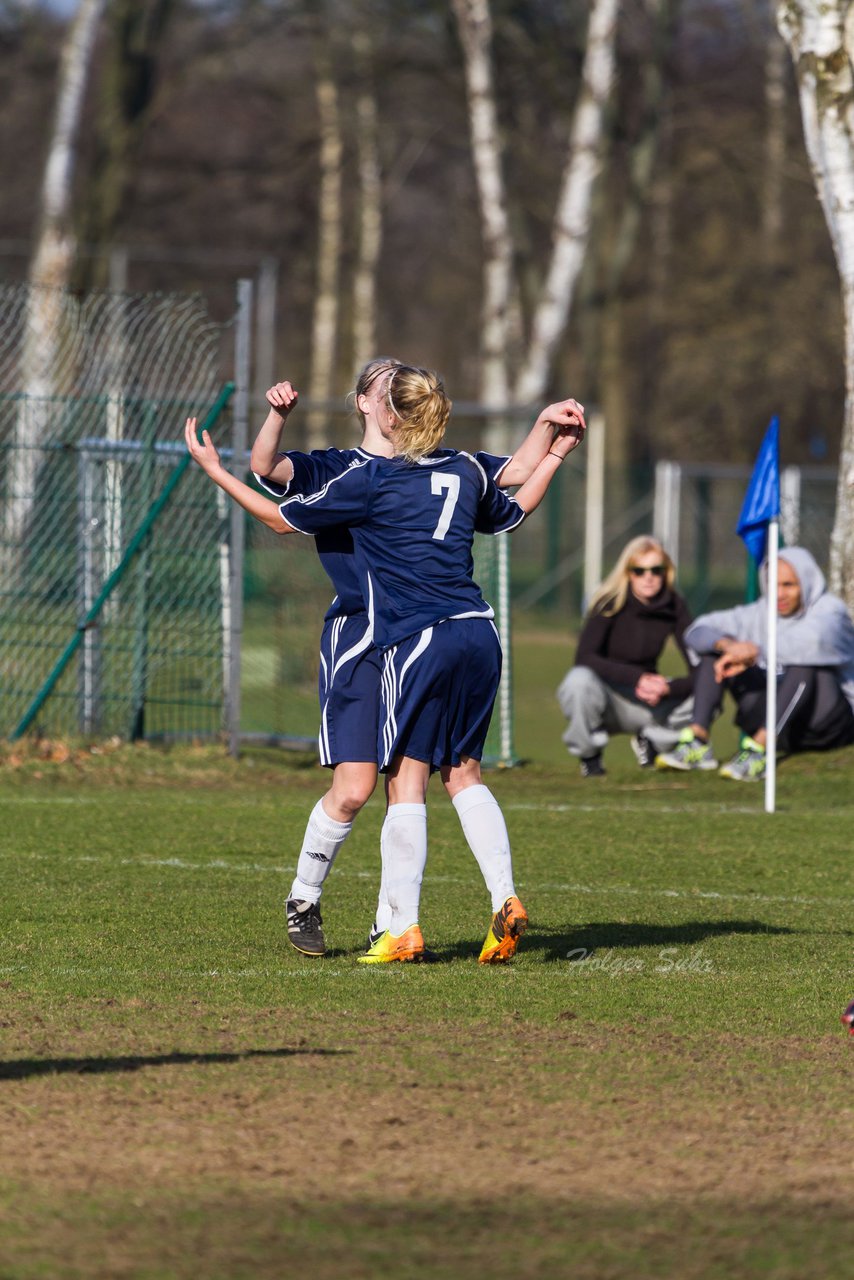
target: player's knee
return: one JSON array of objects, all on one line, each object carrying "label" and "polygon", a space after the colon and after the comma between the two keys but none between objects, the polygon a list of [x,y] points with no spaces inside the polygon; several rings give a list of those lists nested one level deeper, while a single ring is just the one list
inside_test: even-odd
[{"label": "player's knee", "polygon": [[375,788],[376,780],[360,779],[349,779],[334,788],[334,803],[337,810],[344,815],[340,820],[345,821],[352,821],[371,797]]},{"label": "player's knee", "polygon": [[479,760],[470,759],[457,766],[442,768],[442,779],[449,798],[453,800],[456,795],[467,788],[482,782],[481,768]]}]

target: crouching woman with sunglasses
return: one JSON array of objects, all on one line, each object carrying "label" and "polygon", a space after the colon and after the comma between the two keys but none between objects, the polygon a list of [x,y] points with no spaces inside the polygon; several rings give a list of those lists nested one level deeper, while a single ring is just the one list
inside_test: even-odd
[{"label": "crouching woman with sunglasses", "polygon": [[[577,647],[575,663],[557,690],[558,702],[569,723],[562,737],[572,755],[580,757],[582,777],[604,776],[602,753],[613,733],[628,733],[639,765],[654,766],[656,754],[675,745],[682,729],[691,724],[692,709],[690,663],[682,636],[693,620],[682,597],[674,589],[675,566],[659,542],[646,535],[631,540],[624,548],[614,568],[592,597]],[[671,680],[657,673],[657,665],[668,638],[672,637],[685,658],[686,674]]]}]

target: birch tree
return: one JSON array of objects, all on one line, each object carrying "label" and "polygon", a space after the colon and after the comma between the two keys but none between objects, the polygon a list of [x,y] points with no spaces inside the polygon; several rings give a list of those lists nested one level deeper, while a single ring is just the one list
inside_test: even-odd
[{"label": "birch tree", "polygon": [[488,0],[452,0],[464,55],[470,128],[482,230],[484,261],[484,298],[482,310],[482,397],[487,405],[506,403],[527,404],[541,400],[546,392],[556,349],[567,326],[589,236],[593,190],[598,171],[605,112],[613,85],[618,0],[592,0],[582,75],[571,127],[553,222],[551,255],[516,378],[509,369],[508,346],[514,316],[512,301],[517,292],[502,165],[502,146],[498,128],[491,60],[492,31]]},{"label": "birch tree", "polygon": [[68,285],[75,254],[75,240],[72,228],[72,195],[80,122],[98,27],[105,0],[81,0],[62,50],[56,111],[41,187],[39,227],[29,273],[30,295],[24,325],[20,380],[24,393],[18,416],[8,484],[9,499],[6,518],[7,542],[15,545],[21,538],[34,501],[35,478],[40,456],[39,449],[51,416],[50,396],[55,393],[62,304],[61,290]]},{"label": "birch tree", "polygon": [[488,408],[505,409],[509,399],[508,351],[510,302],[513,285],[513,249],[502,170],[502,147],[498,125],[491,55],[492,24],[489,0],[452,0],[464,55],[464,63],[472,152],[482,231],[483,255],[483,294],[481,311],[480,400]]},{"label": "birch tree", "polygon": [[843,596],[849,608],[854,611],[854,3],[850,0],[780,0],[777,10],[778,27],[791,52],[797,81],[805,142],[818,195],[828,227],[840,277],[844,317],[845,403],[835,520],[831,536],[830,587]]},{"label": "birch tree", "polygon": [[786,155],[786,48],[772,24],[767,32],[765,50],[765,167],[762,189],[761,221],[763,250],[767,265],[772,268],[776,265],[783,235],[783,184]]},{"label": "birch tree", "polygon": [[544,397],[557,345],[568,324],[572,305],[590,233],[593,189],[600,167],[600,153],[606,110],[611,94],[614,76],[618,0],[592,0],[583,68],[553,225],[551,261],[533,318],[526,357],[516,381],[514,398],[519,403],[537,402]]},{"label": "birch tree", "polygon": [[[316,90],[320,135],[320,173],[318,202],[316,279],[309,382],[309,397],[318,406],[332,397],[338,317],[338,289],[342,210],[342,157],[343,147],[337,87],[329,60],[325,52],[318,47],[316,58],[317,71]],[[320,407],[307,415],[308,449],[321,447],[328,442],[325,415]]]},{"label": "birch tree", "polygon": [[362,30],[354,34],[353,44],[360,71],[355,107],[357,134],[357,160],[359,207],[358,244],[353,283],[353,357],[354,372],[358,372],[376,353],[377,274],[382,240],[382,182],[378,138],[378,114],[369,55],[372,42]]}]

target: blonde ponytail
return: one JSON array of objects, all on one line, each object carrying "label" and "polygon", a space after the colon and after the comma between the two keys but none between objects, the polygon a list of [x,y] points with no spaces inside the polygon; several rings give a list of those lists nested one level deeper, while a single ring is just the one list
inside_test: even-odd
[{"label": "blonde ponytail", "polygon": [[447,397],[441,378],[434,372],[409,366],[398,366],[392,372],[387,384],[386,399],[388,408],[397,420],[394,434],[397,453],[413,463],[435,451],[440,445],[445,433],[452,406],[451,400]]}]

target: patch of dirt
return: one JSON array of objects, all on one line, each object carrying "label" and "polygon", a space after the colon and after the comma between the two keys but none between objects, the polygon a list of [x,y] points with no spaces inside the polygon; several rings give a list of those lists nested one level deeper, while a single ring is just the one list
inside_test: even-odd
[{"label": "patch of dirt", "polygon": [[0,781],[18,786],[36,783],[53,786],[77,786],[85,782],[108,786],[150,785],[200,788],[223,785],[280,783],[283,771],[287,771],[289,785],[299,785],[304,777],[308,785],[317,788],[321,769],[315,752],[264,748],[246,748],[238,760],[232,759],[222,744],[204,742],[162,746],[144,741],[133,743],[114,737],[94,743],[72,740],[33,738],[14,743],[0,742]]},{"label": "patch of dirt", "polygon": [[[370,1023],[338,1013],[294,1027],[284,1009],[230,1017],[193,1007],[176,1019],[145,1009],[147,1032],[140,1038],[129,1007],[126,1025],[66,1027],[60,1038],[46,1028],[7,1027],[0,1076],[4,1179],[42,1194],[125,1189],[206,1187],[279,1194],[302,1201],[352,1203],[385,1197],[392,1168],[396,1199],[429,1200],[435,1193],[467,1203],[492,1196],[497,1172],[518,1193],[547,1201],[674,1202],[720,1197],[736,1202],[775,1199],[824,1205],[849,1204],[854,1193],[854,1165],[845,1130],[843,1071],[850,1046],[841,1038],[763,1046],[757,1067],[755,1043],[724,1036],[692,1041],[660,1031],[590,1028],[569,1017],[550,1027],[534,1027],[508,1018],[494,1027],[402,1025],[379,1016]],[[811,1075],[826,1079],[838,1059],[841,1089],[809,1090]]]}]

